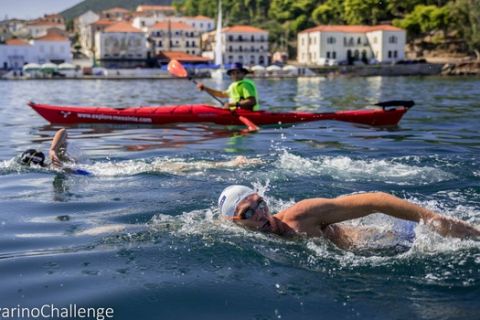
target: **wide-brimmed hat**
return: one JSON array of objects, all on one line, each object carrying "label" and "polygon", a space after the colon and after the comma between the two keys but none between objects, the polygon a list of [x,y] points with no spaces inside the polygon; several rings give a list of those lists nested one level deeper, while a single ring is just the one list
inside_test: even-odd
[{"label": "wide-brimmed hat", "polygon": [[244,74],[248,74],[249,72],[250,71],[244,68],[242,63],[238,62],[235,62],[232,66],[227,72],[227,75],[229,75],[234,71],[240,71],[244,73]]}]

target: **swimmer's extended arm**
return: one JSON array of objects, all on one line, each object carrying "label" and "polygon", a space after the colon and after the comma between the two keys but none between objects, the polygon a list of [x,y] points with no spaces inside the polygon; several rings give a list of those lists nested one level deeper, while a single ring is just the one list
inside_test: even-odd
[{"label": "swimmer's extended arm", "polygon": [[59,152],[61,148],[66,148],[67,133],[65,128],[61,128],[63,129],[58,130],[55,135],[52,141],[49,151],[49,157],[53,165],[57,167],[61,167],[62,166],[62,162],[59,157]]},{"label": "swimmer's extended arm", "polygon": [[[307,199],[299,202],[290,209],[292,209],[291,214],[299,220],[304,219],[309,222],[324,227],[331,224],[353,219],[364,217],[370,214],[380,212],[396,218],[418,222],[422,221],[426,224],[430,225],[436,232],[444,236],[449,236],[462,238],[471,237],[480,237],[480,230],[462,221],[452,218],[440,215],[417,205],[383,192],[378,192],[343,196],[333,199]],[[290,211],[288,208],[286,212]]]}]

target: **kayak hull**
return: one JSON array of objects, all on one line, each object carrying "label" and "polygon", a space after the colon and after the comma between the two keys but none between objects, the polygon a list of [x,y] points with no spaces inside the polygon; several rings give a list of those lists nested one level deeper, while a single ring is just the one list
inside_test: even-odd
[{"label": "kayak hull", "polygon": [[337,120],[373,126],[396,126],[409,107],[399,106],[389,109],[384,108],[343,111],[323,113],[295,112],[278,112],[258,111],[238,110],[234,112],[209,105],[150,106],[146,107],[132,107],[119,109],[107,107],[58,106],[28,102],[29,106],[49,122],[53,124],[105,123],[128,124],[141,124],[160,125],[176,123],[213,123],[221,125],[243,125],[238,116],[244,116],[257,125],[275,125],[324,120]]}]

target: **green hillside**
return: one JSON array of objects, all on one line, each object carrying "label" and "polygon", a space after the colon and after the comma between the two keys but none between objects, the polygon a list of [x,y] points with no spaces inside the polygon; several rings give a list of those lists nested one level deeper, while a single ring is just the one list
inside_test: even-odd
[{"label": "green hillside", "polygon": [[126,9],[133,10],[139,5],[145,4],[146,5],[171,5],[173,0],[86,0],[60,13],[66,20],[70,20],[75,18],[89,10],[97,12],[111,8],[116,7],[121,7]]}]

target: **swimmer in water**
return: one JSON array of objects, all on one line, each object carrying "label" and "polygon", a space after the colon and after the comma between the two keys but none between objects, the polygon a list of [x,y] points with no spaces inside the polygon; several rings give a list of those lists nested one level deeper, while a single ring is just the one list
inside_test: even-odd
[{"label": "swimmer in water", "polygon": [[56,132],[51,144],[48,154],[49,159],[51,163],[45,163],[45,158],[46,158],[44,153],[35,149],[29,149],[23,152],[18,160],[19,163],[26,166],[35,165],[43,167],[50,167],[64,170],[68,172],[74,170],[69,168],[65,168],[64,165],[65,163],[74,161],[67,153],[67,137],[68,137],[66,129],[62,128]]},{"label": "swimmer in water", "polygon": [[386,193],[380,192],[346,195],[331,199],[325,198],[316,198],[301,200],[290,207],[276,214],[271,214],[265,200],[254,190],[248,187],[240,185],[233,185],[224,189],[218,200],[219,212],[226,218],[240,225],[250,229],[284,236],[305,235],[311,237],[325,237],[341,248],[346,249],[353,248],[360,237],[361,229],[357,227],[340,224],[345,221],[364,217],[374,213],[382,213],[400,219],[423,223],[429,226],[440,235],[465,239],[469,238],[480,239],[480,230],[465,222],[438,214],[419,206]]}]

